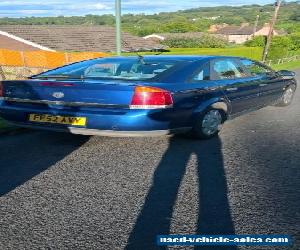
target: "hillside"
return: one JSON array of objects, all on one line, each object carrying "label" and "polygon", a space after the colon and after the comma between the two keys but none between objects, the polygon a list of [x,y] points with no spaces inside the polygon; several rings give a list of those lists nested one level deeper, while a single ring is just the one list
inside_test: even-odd
[{"label": "hillside", "polygon": [[[257,14],[260,13],[260,19],[259,23],[262,24],[269,21],[275,7],[269,4],[264,6],[256,5],[247,5],[236,7],[229,6],[209,7],[203,7],[173,12],[167,12],[150,15],[140,14],[136,15],[130,14],[125,14],[122,18],[123,28],[131,33],[142,36],[153,33],[166,32],[206,31],[210,25],[223,23],[240,25],[245,22],[250,23],[254,23]],[[104,15],[100,16],[94,15],[87,15],[85,16],[78,16],[66,17],[62,16],[56,17],[37,17],[15,18],[0,18],[0,24],[28,24],[32,25],[41,24],[52,25],[56,24],[73,25],[89,24],[90,25],[114,25],[114,19],[113,15]],[[291,33],[296,32],[300,32],[300,1],[286,3],[284,2],[280,11],[277,28],[282,28]]]}]

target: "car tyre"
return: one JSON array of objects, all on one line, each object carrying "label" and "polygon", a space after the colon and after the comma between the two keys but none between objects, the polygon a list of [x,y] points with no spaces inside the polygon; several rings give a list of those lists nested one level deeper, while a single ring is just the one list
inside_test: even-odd
[{"label": "car tyre", "polygon": [[292,103],[294,95],[296,90],[296,86],[293,84],[286,88],[282,96],[279,100],[279,101],[276,105],[276,106],[283,107],[288,106]]},{"label": "car tyre", "polygon": [[209,139],[217,135],[220,131],[225,120],[226,116],[224,111],[222,110],[217,109],[213,108],[209,108],[207,111],[202,114],[200,114],[197,118],[197,120],[191,132],[191,136],[194,138],[199,139]]}]

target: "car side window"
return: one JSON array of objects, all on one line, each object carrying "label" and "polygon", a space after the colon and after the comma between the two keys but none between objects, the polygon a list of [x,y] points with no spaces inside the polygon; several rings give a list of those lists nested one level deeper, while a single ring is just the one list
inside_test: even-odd
[{"label": "car side window", "polygon": [[221,59],[213,62],[212,65],[211,71],[213,78],[214,79],[218,80],[219,79],[233,79],[246,77],[247,75],[243,68],[234,60],[230,59]]},{"label": "car side window", "polygon": [[193,78],[194,82],[195,81],[210,80],[210,67],[209,63],[206,63],[206,64],[202,66],[198,72]]},{"label": "car side window", "polygon": [[251,60],[245,59],[241,59],[243,60],[240,60],[243,66],[244,66],[251,76],[256,76],[265,75],[273,71],[269,69],[269,68],[257,62]]}]

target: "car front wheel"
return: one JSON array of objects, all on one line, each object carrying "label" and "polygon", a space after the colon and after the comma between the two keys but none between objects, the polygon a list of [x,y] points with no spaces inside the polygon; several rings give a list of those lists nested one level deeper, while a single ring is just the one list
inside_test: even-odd
[{"label": "car front wheel", "polygon": [[217,135],[221,129],[225,119],[224,120],[224,115],[223,111],[216,109],[210,108],[203,114],[199,116],[194,127],[192,131],[192,135],[194,138],[203,139],[208,139],[213,137]]},{"label": "car front wheel", "polygon": [[295,93],[296,88],[295,85],[292,85],[287,88],[286,89],[283,94],[278,103],[277,106],[281,106],[282,107],[287,106],[291,104]]}]

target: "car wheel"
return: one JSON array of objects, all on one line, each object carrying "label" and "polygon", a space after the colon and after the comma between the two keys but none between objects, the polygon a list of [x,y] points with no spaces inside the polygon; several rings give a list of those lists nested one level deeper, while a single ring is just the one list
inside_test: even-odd
[{"label": "car wheel", "polygon": [[277,105],[277,106],[281,106],[282,107],[287,106],[291,104],[295,93],[296,88],[295,85],[292,85],[288,87],[284,92]]},{"label": "car wheel", "polygon": [[203,114],[199,116],[194,127],[192,131],[192,135],[194,138],[203,139],[208,139],[213,137],[217,135],[221,129],[223,124],[225,120],[225,115],[223,111],[221,110],[210,108]]}]

